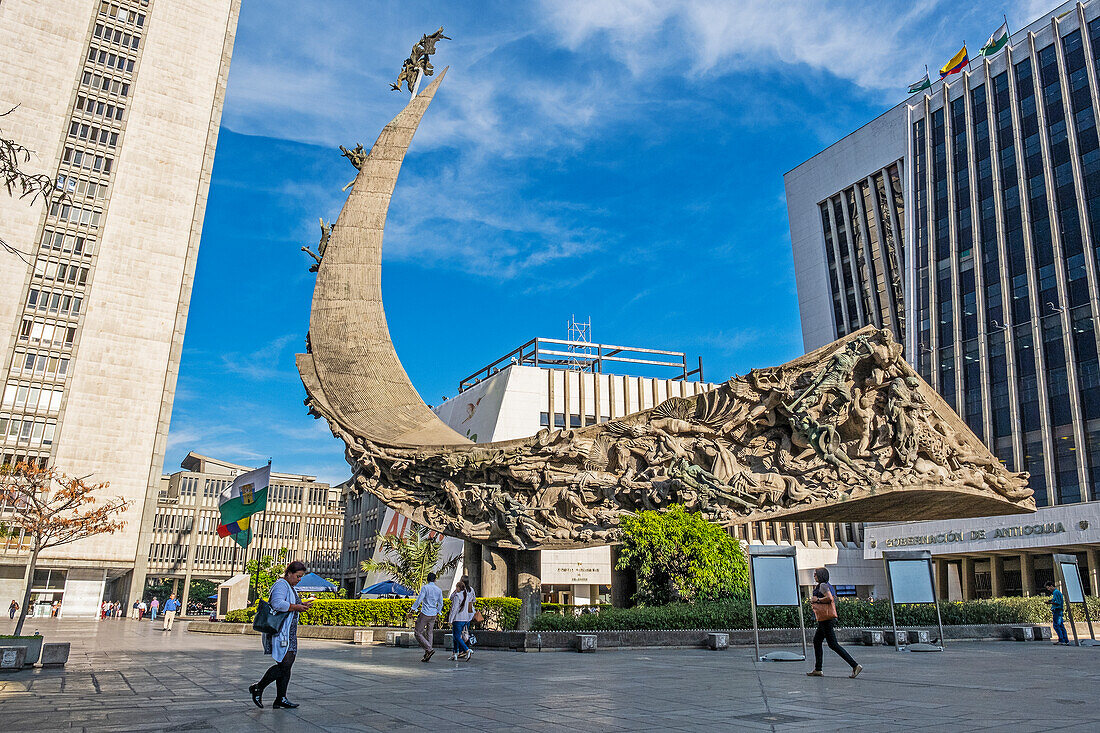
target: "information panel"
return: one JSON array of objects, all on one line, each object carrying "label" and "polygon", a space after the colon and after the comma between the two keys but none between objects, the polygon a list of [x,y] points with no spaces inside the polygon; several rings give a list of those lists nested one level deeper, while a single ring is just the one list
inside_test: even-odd
[{"label": "information panel", "polygon": [[892,599],[894,603],[935,603],[935,596],[930,573],[929,560],[923,559],[887,559],[892,593]]},{"label": "information panel", "polygon": [[1081,603],[1085,602],[1082,584],[1079,573],[1079,568],[1076,563],[1062,562],[1060,564],[1063,577],[1065,584],[1067,599],[1068,602]]},{"label": "information panel", "polygon": [[752,578],[757,606],[800,606],[800,602],[794,556],[749,556],[752,563]]}]

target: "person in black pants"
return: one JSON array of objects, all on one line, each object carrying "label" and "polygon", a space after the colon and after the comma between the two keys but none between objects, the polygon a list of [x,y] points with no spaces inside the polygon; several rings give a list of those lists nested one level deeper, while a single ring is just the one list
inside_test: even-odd
[{"label": "person in black pants", "polygon": [[851,678],[855,678],[862,670],[862,666],[857,663],[837,641],[835,630],[837,620],[835,588],[829,583],[829,573],[824,567],[814,571],[814,579],[817,584],[810,600],[817,622],[817,629],[813,641],[815,653],[815,669],[807,673],[808,676],[819,677],[824,676],[822,671],[823,653],[823,641],[852,667]]},{"label": "person in black pants", "polygon": [[299,613],[309,610],[313,600],[301,601],[294,587],[306,573],[306,565],[300,561],[293,561],[287,565],[284,576],[275,582],[270,591],[269,604],[277,613],[288,613],[282,624],[279,634],[262,634],[262,641],[265,654],[270,654],[275,662],[266,672],[259,682],[249,687],[252,700],[257,707],[263,708],[262,696],[264,690],[272,681],[276,683],[277,697],[271,708],[296,708],[300,705],[290,701],[285,697],[297,651],[297,638],[296,631]]}]

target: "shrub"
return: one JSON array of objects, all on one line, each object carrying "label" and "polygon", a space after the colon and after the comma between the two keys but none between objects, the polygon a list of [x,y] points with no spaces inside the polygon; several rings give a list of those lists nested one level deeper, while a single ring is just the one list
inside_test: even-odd
[{"label": "shrub", "polygon": [[[532,630],[545,631],[720,629],[752,629],[751,605],[748,598],[731,598],[697,603],[674,603],[661,606],[642,606],[625,609],[603,607],[598,614],[574,616],[563,615],[554,608],[534,619]],[[1050,610],[1043,597],[1003,598],[940,603],[943,625],[986,624],[1050,624]],[[891,625],[889,601],[839,600],[837,606],[839,625],[843,627],[887,627]],[[937,623],[935,605],[895,605],[898,626],[933,626]],[[761,628],[789,628],[798,626],[798,613],[795,607],[758,607],[758,623]],[[1093,618],[1100,618],[1100,597],[1089,597],[1089,611]],[[802,607],[806,624],[811,627],[815,620],[808,602]],[[1084,608],[1074,603],[1074,619],[1084,619]]]},{"label": "shrub", "polygon": [[[303,625],[332,626],[381,626],[404,627],[413,603],[413,599],[360,599],[352,600],[330,599],[317,599],[309,610],[300,614],[299,623]],[[517,598],[482,598],[475,601],[475,607],[485,615],[485,625],[490,628],[514,629],[518,621],[520,602]],[[231,611],[225,617],[226,622],[241,623],[251,623],[257,610],[253,607]],[[449,613],[451,601],[445,600],[441,616],[445,619]]]},{"label": "shrub", "polygon": [[622,518],[623,540],[620,551],[618,568],[634,570],[637,581],[636,601],[656,605],[679,601],[696,601],[743,595],[747,593],[748,574],[746,561],[739,545],[724,529],[705,519],[701,513],[691,513],[679,505],[672,505],[665,512],[646,511]]}]

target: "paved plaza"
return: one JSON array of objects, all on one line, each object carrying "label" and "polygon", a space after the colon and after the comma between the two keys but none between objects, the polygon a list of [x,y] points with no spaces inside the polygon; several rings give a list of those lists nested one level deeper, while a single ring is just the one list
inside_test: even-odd
[{"label": "paved plaza", "polygon": [[[147,621],[32,621],[27,625],[54,640],[71,640],[74,648],[66,669],[26,671],[0,676],[0,731],[308,731],[436,731],[839,730],[852,728],[871,731],[952,730],[1069,731],[1095,733],[1100,727],[1100,648],[1060,648],[1044,643],[980,642],[954,643],[942,654],[899,653],[890,648],[851,648],[866,669],[857,680],[847,679],[845,666],[833,655],[826,656],[826,679],[806,678],[804,663],[753,663],[751,647],[719,652],[683,649],[608,650],[592,654],[479,651],[469,663],[452,663],[441,650],[431,664],[420,664],[417,650],[303,639],[288,697],[302,705],[295,711],[254,708],[245,689],[268,665],[257,638],[186,633],[182,625],[168,635]],[[4,618],[0,633],[11,632]]]}]

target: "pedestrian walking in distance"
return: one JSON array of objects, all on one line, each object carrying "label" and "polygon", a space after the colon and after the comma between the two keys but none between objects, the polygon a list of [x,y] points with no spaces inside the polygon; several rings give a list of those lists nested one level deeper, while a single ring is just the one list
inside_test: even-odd
[{"label": "pedestrian walking in distance", "polygon": [[164,631],[171,631],[174,620],[181,607],[180,601],[176,599],[176,595],[172,593],[164,605],[164,619],[162,629]]},{"label": "pedestrian walking in distance", "polygon": [[1064,596],[1052,580],[1045,583],[1045,590],[1051,594],[1051,598],[1047,602],[1050,604],[1052,613],[1052,625],[1058,639],[1053,644],[1069,645],[1069,641],[1063,618],[1064,610]]},{"label": "pedestrian walking in distance", "polygon": [[14,598],[9,606],[9,618],[13,620],[19,609],[19,604]]},{"label": "pedestrian walking in distance", "polygon": [[436,577],[435,573],[428,573],[426,582],[421,588],[411,610],[412,614],[417,614],[414,631],[418,643],[425,652],[421,662],[429,662],[434,653],[432,646],[433,636],[436,621],[443,608],[443,597],[441,589],[435,584]]},{"label": "pedestrian walking in distance", "polygon": [[452,628],[453,653],[451,657],[452,662],[461,659],[468,662],[472,656],[472,650],[467,643],[466,638],[467,627],[474,615],[474,603],[476,596],[468,586],[466,580],[459,580],[450,596],[451,604],[449,618]]},{"label": "pedestrian walking in distance", "polygon": [[288,613],[277,634],[263,634],[262,641],[265,654],[270,654],[275,663],[267,670],[259,682],[249,687],[253,702],[258,707],[263,707],[262,696],[265,689],[271,682],[276,682],[277,696],[271,708],[296,708],[300,705],[289,701],[286,696],[292,666],[296,658],[297,648],[297,635],[298,613],[309,610],[313,600],[301,601],[294,587],[306,573],[306,565],[299,560],[289,563],[283,576],[272,586],[269,602],[272,609],[278,613]]},{"label": "pedestrian walking in distance", "polygon": [[824,676],[822,671],[823,655],[823,641],[827,642],[828,646],[850,665],[852,669],[850,677],[855,678],[862,670],[862,666],[858,664],[838,642],[836,637],[835,628],[837,622],[836,593],[835,589],[829,582],[829,574],[826,568],[820,568],[814,571],[814,579],[817,584],[810,600],[817,623],[817,629],[813,641],[815,653],[815,669],[807,673],[808,676],[819,677]]},{"label": "pedestrian walking in distance", "polygon": [[152,621],[156,621],[160,604],[159,600],[155,596],[150,603],[150,612]]}]

